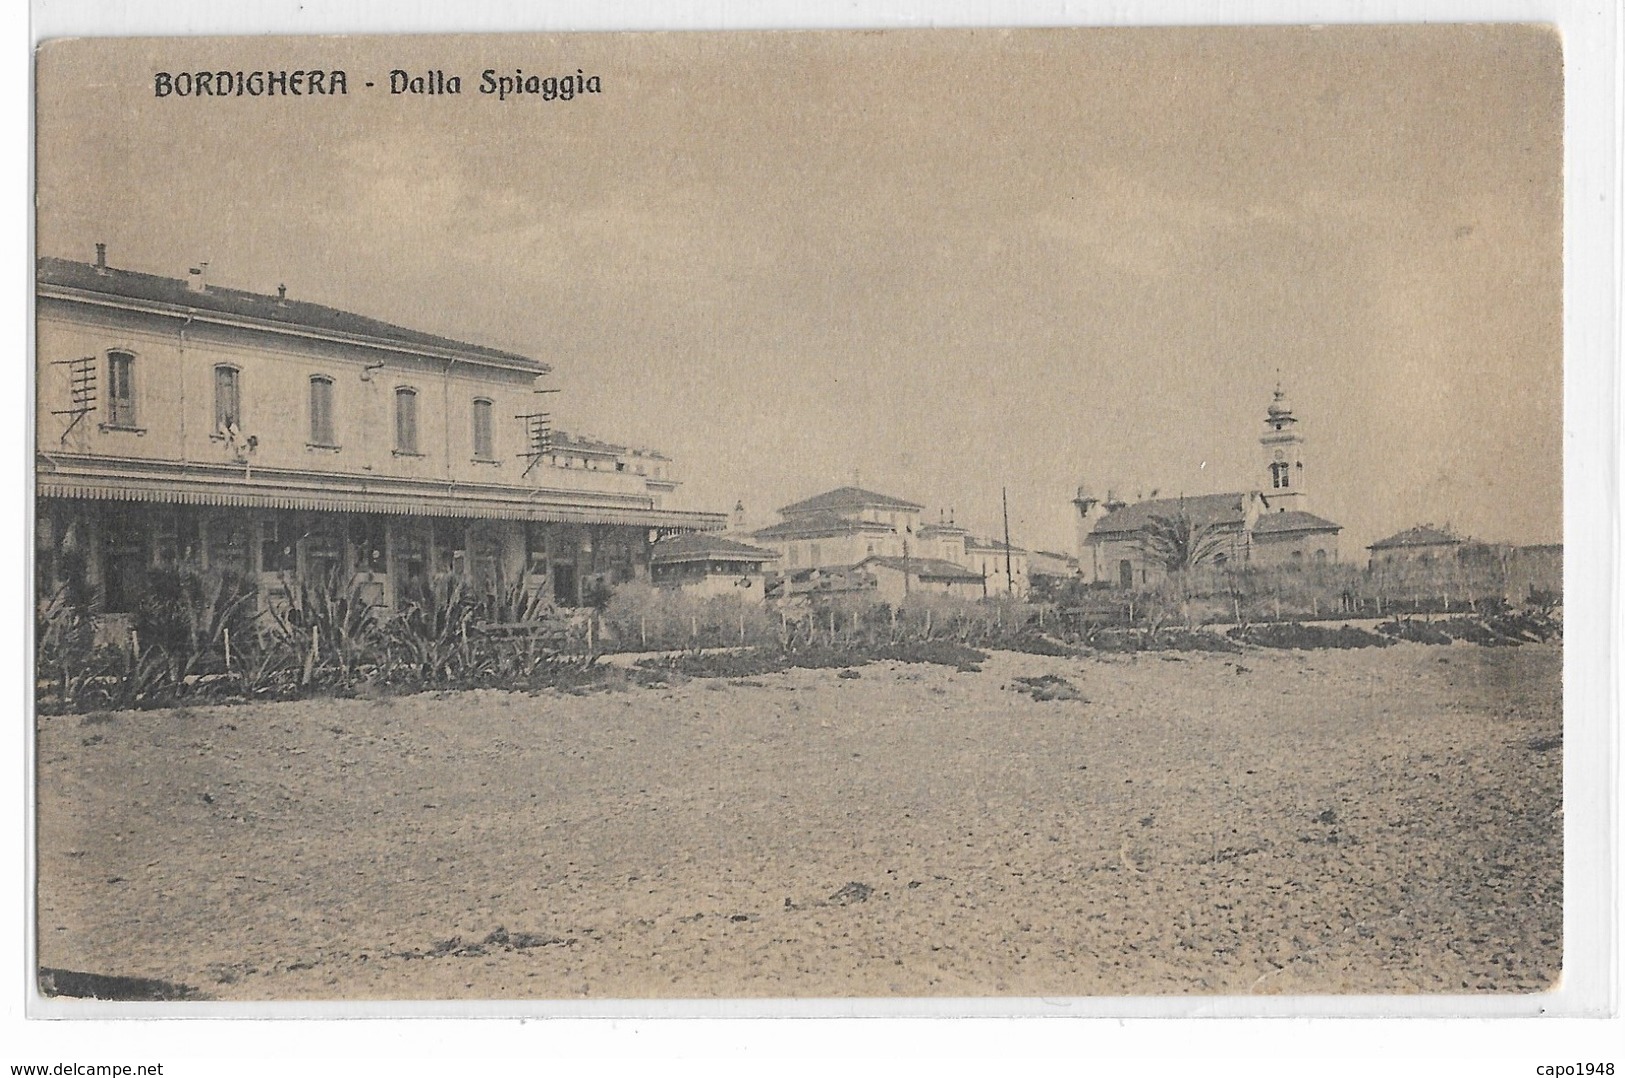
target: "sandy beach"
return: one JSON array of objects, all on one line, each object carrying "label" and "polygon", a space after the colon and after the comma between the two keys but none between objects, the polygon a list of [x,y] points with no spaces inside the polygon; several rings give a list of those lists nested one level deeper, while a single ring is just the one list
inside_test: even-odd
[{"label": "sandy beach", "polygon": [[[1542,992],[1559,977],[1562,951],[1561,649],[1557,643],[1508,648],[1403,644],[1382,650],[1046,657],[997,652],[975,673],[928,665],[873,664],[854,671],[796,670],[738,681],[700,679],[572,693],[477,692],[43,717],[38,720],[38,951],[42,967],[171,981],[214,999],[760,997]],[[1064,677],[1079,698],[1035,700],[1017,677]]]}]

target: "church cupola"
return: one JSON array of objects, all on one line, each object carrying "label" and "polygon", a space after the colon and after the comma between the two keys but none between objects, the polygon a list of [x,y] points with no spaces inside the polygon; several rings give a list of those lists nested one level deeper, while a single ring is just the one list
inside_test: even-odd
[{"label": "church cupola", "polygon": [[1264,452],[1265,467],[1261,490],[1271,512],[1308,509],[1303,447],[1304,439],[1297,429],[1298,422],[1281,386],[1277,384],[1265,418],[1265,430],[1259,441]]}]

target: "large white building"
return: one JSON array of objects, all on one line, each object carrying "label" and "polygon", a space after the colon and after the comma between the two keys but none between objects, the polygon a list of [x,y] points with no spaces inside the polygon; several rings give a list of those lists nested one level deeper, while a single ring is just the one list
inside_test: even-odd
[{"label": "large white building", "polygon": [[550,367],[533,358],[444,338],[298,299],[219,287],[198,272],[176,279],[109,266],[100,245],[94,263],[42,257],[37,266],[37,548],[41,587],[51,587],[69,572],[82,572],[105,613],[129,611],[154,567],[182,566],[243,576],[275,594],[289,577],[337,574],[361,584],[377,605],[388,608],[432,574],[457,571],[490,587],[521,579],[560,605],[577,605],[595,584],[648,576],[650,545],[661,533],[721,529],[723,514],[679,511],[663,504],[678,483],[663,455],[551,434],[536,388]]}]

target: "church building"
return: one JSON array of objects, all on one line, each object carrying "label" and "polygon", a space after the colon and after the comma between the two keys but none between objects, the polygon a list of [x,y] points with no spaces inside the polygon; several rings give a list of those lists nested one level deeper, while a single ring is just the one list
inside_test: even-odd
[{"label": "church building", "polygon": [[1165,575],[1165,568],[1146,552],[1146,535],[1155,522],[1186,519],[1219,541],[1209,564],[1260,567],[1338,562],[1341,526],[1310,512],[1304,436],[1281,387],[1277,387],[1265,418],[1265,429],[1259,439],[1261,455],[1260,489],[1174,498],[1155,498],[1129,503],[1116,499],[1110,491],[1101,499],[1080,488],[1073,503],[1078,513],[1080,576],[1087,583],[1108,583],[1125,589],[1154,584]]}]

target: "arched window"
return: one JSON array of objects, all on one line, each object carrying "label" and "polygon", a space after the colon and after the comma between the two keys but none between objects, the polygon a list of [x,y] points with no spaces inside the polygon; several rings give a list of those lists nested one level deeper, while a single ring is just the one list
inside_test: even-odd
[{"label": "arched window", "polygon": [[476,459],[484,461],[494,460],[494,448],[493,403],[490,399],[476,398],[472,405],[472,424],[473,454]]},{"label": "arched window", "polygon": [[396,429],[395,452],[399,454],[414,455],[419,454],[417,391],[410,387],[398,387],[395,392],[396,407],[395,411]]},{"label": "arched window", "polygon": [[330,447],[335,445],[333,418],[333,378],[323,375],[317,375],[310,378],[310,402],[309,415],[310,425],[309,440],[312,445]]},{"label": "arched window", "polygon": [[135,356],[131,352],[111,351],[107,354],[108,366],[108,391],[107,426],[133,429],[136,425],[134,373]]},{"label": "arched window", "polygon": [[234,366],[221,364],[215,367],[215,430],[220,433],[241,428],[240,371]]},{"label": "arched window", "polygon": [[1270,465],[1272,484],[1272,489],[1288,489],[1290,485],[1290,465],[1286,462],[1277,462]]}]

